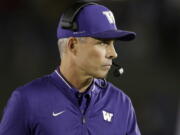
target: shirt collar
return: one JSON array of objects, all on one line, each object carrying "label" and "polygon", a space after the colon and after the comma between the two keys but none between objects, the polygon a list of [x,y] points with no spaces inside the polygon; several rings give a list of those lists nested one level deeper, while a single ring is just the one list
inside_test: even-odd
[{"label": "shirt collar", "polygon": [[[55,72],[58,76],[61,81],[75,94],[78,94],[80,92],[70,84],[65,78],[62,74],[59,69],[59,66],[55,71]],[[95,92],[100,90],[96,90],[97,88],[95,86],[95,80],[97,79],[93,79],[92,83],[90,85],[84,93],[80,93],[84,95],[84,94],[88,94],[91,98],[92,93],[96,93]]]},{"label": "shirt collar", "polygon": [[72,89],[72,87],[61,74],[59,70],[57,68],[55,71],[56,73],[63,82],[71,89]]}]

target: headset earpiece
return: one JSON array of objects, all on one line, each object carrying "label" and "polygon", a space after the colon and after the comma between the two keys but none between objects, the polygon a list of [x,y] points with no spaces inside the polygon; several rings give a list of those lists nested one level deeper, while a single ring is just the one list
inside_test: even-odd
[{"label": "headset earpiece", "polygon": [[95,5],[98,3],[90,2],[77,2],[73,4],[69,9],[65,11],[60,21],[60,24],[62,28],[71,30],[76,31],[78,28],[76,21],[75,23],[75,18],[79,12],[82,8],[88,5]]}]

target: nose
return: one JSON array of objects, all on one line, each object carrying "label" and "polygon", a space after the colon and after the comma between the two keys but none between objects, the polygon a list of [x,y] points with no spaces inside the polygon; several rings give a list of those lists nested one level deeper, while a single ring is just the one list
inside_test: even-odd
[{"label": "nose", "polygon": [[108,46],[107,54],[107,58],[112,59],[118,58],[116,57],[118,56],[116,51],[114,47],[114,44],[112,44]]}]

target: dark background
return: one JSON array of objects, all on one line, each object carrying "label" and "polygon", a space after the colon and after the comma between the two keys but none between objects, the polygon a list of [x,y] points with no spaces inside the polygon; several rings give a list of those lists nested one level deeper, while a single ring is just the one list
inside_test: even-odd
[{"label": "dark background", "polygon": [[[180,96],[179,92],[180,88],[180,6],[180,0],[105,0],[100,2],[110,8],[114,13],[118,27],[117,28],[135,31],[138,34],[136,40],[129,42],[121,42],[117,49],[120,57],[116,60],[125,68],[125,74],[119,78],[112,77],[112,70],[107,79],[120,88],[131,97],[135,108],[142,135],[180,135],[180,131],[178,131],[180,127],[180,110],[178,114],[178,101]],[[73,2],[69,0],[1,0],[0,3],[0,119],[3,113],[3,110],[11,93],[15,88],[43,75],[51,73],[59,64],[59,56],[57,46],[56,30],[61,13]]]}]

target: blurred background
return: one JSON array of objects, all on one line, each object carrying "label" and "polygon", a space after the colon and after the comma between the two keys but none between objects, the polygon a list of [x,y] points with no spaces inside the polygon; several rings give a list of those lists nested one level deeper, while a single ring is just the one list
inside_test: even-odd
[{"label": "blurred background", "polygon": [[[121,42],[116,49],[119,55],[117,62],[124,67],[125,73],[119,78],[114,77],[111,70],[107,79],[117,86],[130,96],[133,102],[136,112],[140,129],[143,135],[180,135],[180,64],[180,0],[103,0],[98,2],[103,4],[110,8],[114,13],[118,27],[118,28],[137,32],[137,36],[136,40],[129,42]],[[52,72],[58,66],[60,61],[57,46],[56,30],[60,15],[74,0],[1,0],[0,3],[0,84],[0,119],[2,116],[3,110],[13,90],[18,87],[36,78]]]}]

